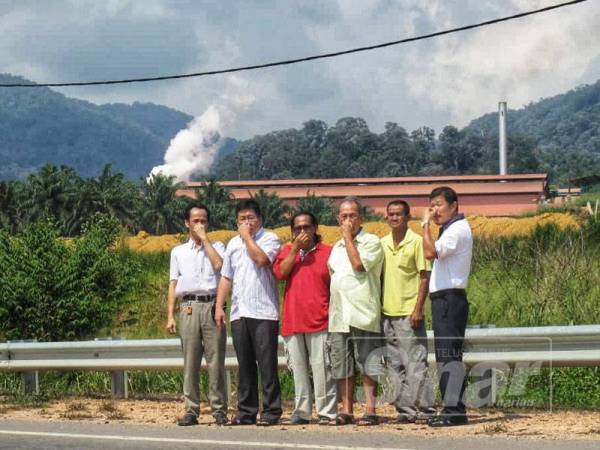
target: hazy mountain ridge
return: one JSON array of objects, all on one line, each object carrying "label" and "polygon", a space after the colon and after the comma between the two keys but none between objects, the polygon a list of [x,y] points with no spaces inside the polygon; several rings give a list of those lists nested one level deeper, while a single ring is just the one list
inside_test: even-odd
[{"label": "hazy mountain ridge", "polygon": [[[495,173],[497,169],[497,146],[498,118],[496,113],[489,113],[475,119],[462,130],[447,125],[438,133],[425,126],[409,132],[399,124],[387,123],[383,133],[372,133],[363,118],[343,117],[331,126],[320,120],[308,120],[298,129],[276,130],[241,142],[226,137],[208,176],[226,179],[249,178],[302,178],[306,177],[434,175],[452,173]],[[165,106],[148,103],[117,103],[98,105],[66,96],[47,88],[0,88],[0,179],[23,178],[48,163],[73,167],[82,177],[97,176],[105,164],[111,163],[114,169],[132,179],[147,175],[154,166],[161,164],[171,139],[192,120],[192,116]],[[569,177],[600,171],[600,81],[553,97],[543,99],[508,113],[509,167],[510,172],[544,171],[562,183]],[[25,82],[24,78],[0,74],[1,82]]]}]

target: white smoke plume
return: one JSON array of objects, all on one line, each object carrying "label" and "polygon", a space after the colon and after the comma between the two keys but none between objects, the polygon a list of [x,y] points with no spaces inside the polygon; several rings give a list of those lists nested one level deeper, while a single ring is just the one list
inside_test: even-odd
[{"label": "white smoke plume", "polygon": [[251,106],[256,99],[248,90],[247,83],[236,77],[228,77],[226,84],[225,92],[216,103],[211,104],[202,115],[196,117],[188,124],[187,128],[182,130],[172,139],[164,157],[165,164],[153,168],[150,176],[160,173],[164,175],[173,175],[180,181],[189,181],[191,175],[198,173],[207,173],[215,157],[218,150],[223,145],[223,137],[231,128],[239,114]]}]

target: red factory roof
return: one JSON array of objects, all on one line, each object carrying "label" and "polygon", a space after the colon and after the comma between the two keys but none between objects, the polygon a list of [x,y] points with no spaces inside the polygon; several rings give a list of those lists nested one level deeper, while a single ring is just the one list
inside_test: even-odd
[{"label": "red factory roof", "polygon": [[[492,182],[505,181],[509,182],[518,181],[547,181],[547,174],[512,174],[510,175],[458,175],[423,177],[393,177],[371,178],[343,178],[321,179],[303,179],[281,180],[243,180],[237,181],[233,180],[219,181],[219,184],[232,188],[237,187],[254,187],[265,188],[271,186],[291,186],[314,185],[340,185],[387,184],[405,184],[426,183],[447,184],[453,182]],[[196,187],[204,185],[204,182],[187,182],[188,187]]]}]

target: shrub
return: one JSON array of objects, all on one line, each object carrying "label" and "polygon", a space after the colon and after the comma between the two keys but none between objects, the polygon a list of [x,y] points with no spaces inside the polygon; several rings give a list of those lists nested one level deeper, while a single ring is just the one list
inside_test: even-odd
[{"label": "shrub", "polygon": [[42,341],[70,340],[89,337],[97,330],[111,322],[119,299],[127,291],[137,267],[121,258],[115,248],[120,229],[118,221],[110,216],[97,215],[85,226],[81,237],[71,240],[60,239],[60,227],[53,221],[40,221],[30,226],[17,235],[12,236],[0,230],[0,284],[2,288],[2,300],[0,304],[0,335],[8,339],[36,339]]}]

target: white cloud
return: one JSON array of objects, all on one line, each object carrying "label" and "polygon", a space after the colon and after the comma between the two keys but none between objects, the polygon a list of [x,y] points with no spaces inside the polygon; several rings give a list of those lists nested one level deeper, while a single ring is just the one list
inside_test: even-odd
[{"label": "white cloud", "polygon": [[[408,84],[414,96],[427,98],[441,110],[449,110],[451,121],[460,126],[481,114],[495,109],[498,101],[507,99],[511,108],[518,108],[531,101],[563,92],[583,82],[594,82],[600,73],[589,74],[589,66],[600,53],[597,43],[600,39],[600,9],[584,4],[579,7],[568,8],[460,34],[437,40],[427,58],[414,58],[414,70],[408,74]],[[553,2],[513,1],[523,11],[537,8]],[[587,80],[582,78],[588,72]]]},{"label": "white cloud", "polygon": [[[0,50],[1,69],[39,81],[52,81],[147,76],[208,70],[273,61],[383,42],[471,23],[552,4],[557,0],[405,0],[401,1],[339,0],[335,2],[306,1],[294,6],[284,2],[205,1],[113,0],[105,2],[72,0],[60,2],[16,2],[0,6],[0,28],[3,32]],[[409,130],[426,124],[439,130],[448,123],[463,125],[480,114],[496,110],[498,100],[505,98],[513,108],[600,78],[600,2],[589,2],[533,17],[440,38],[327,60],[242,73],[256,102],[239,116],[235,126],[228,131],[232,137],[243,138],[281,128],[296,127],[314,117],[332,124],[340,117],[351,115],[364,117],[374,131],[382,131],[385,121],[395,121]],[[224,75],[147,84],[66,89],[61,92],[99,103],[145,101],[160,103],[199,116],[228,90]]]}]

